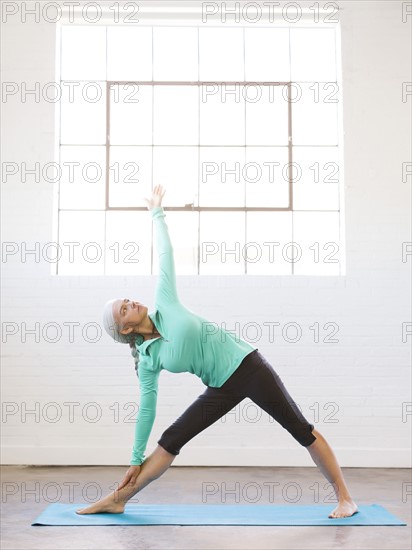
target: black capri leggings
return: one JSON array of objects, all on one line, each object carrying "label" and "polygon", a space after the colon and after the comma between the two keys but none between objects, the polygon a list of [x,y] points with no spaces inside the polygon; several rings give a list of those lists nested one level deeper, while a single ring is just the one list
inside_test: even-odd
[{"label": "black capri leggings", "polygon": [[172,425],[163,432],[158,444],[171,454],[178,455],[182,447],[194,437],[222,417],[244,399],[249,398],[269,414],[303,446],[307,447],[313,443],[317,438],[311,433],[315,426],[307,421],[288,392],[279,376],[259,351],[257,348],[244,358],[236,370],[220,388],[208,387],[182,414]]}]

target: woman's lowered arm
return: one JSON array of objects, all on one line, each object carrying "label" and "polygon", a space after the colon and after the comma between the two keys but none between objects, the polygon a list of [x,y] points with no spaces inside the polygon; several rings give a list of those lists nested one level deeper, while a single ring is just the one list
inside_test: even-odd
[{"label": "woman's lowered arm", "polygon": [[139,411],[136,421],[134,443],[130,465],[140,465],[144,462],[145,458],[144,454],[156,415],[157,398],[158,388],[158,381],[160,370],[156,371],[151,371],[141,366],[139,368],[140,396]]},{"label": "woman's lowered arm", "polygon": [[136,481],[141,469],[141,465],[145,460],[144,454],[156,415],[157,396],[159,371],[147,371],[141,363],[139,366],[140,397],[139,412],[136,421],[134,443],[130,465],[123,479],[119,485],[118,490],[120,490],[129,484],[133,485]]}]

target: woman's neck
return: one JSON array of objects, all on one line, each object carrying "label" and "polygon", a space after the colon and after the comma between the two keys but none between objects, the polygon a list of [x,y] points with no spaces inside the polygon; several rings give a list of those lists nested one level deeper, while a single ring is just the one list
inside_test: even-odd
[{"label": "woman's neck", "polygon": [[144,340],[146,340],[154,338],[161,335],[160,334],[157,330],[156,327],[150,317],[147,318],[150,320],[151,329],[150,327],[150,332],[143,334]]}]

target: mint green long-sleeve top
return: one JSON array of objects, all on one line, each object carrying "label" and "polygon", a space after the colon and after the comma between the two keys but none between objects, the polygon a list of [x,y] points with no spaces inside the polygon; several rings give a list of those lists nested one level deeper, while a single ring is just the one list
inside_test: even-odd
[{"label": "mint green long-sleeve top", "polygon": [[159,260],[159,273],[155,295],[155,311],[147,313],[161,336],[136,344],[139,355],[138,373],[140,386],[140,405],[135,427],[135,438],[132,455],[131,465],[140,465],[145,459],[144,452],[155,420],[158,390],[158,381],[160,373],[163,369],[173,373],[189,372],[199,377],[205,385],[220,388],[236,370],[245,356],[257,348],[243,340],[234,336],[214,323],[195,313],[182,304],[177,294],[174,255],[163,208],[156,207],[151,210],[155,231],[155,238]]}]

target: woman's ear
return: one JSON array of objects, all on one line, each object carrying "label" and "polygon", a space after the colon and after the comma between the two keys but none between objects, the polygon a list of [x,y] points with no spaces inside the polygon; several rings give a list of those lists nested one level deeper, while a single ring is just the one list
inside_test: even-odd
[{"label": "woman's ear", "polygon": [[133,329],[132,327],[128,327],[130,328],[119,330],[120,334],[127,335],[131,333],[132,331],[133,333]]}]

